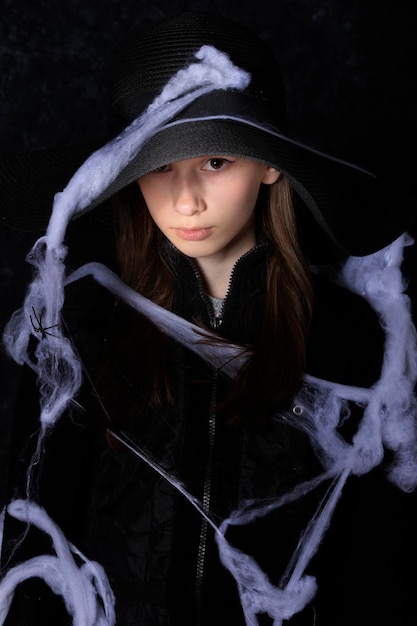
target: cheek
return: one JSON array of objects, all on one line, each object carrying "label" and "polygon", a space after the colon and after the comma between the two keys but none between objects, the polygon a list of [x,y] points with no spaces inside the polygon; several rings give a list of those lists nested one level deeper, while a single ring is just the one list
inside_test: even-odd
[{"label": "cheek", "polygon": [[155,191],[153,190],[153,186],[147,183],[145,178],[145,180],[141,181],[137,181],[137,183],[140,189],[142,194],[145,201],[148,205],[152,203],[152,199],[155,195]]},{"label": "cheek", "polygon": [[235,204],[240,206],[241,211],[248,216],[254,211],[259,193],[260,188],[260,184],[256,181],[252,181],[240,188],[236,189],[235,196]]},{"label": "cheek", "polygon": [[254,218],[257,196],[257,192],[252,188],[248,188],[245,194],[239,194],[232,197],[224,198],[223,202],[223,206],[225,210],[223,215],[226,215],[225,224],[229,228],[239,230],[250,222]]},{"label": "cheek", "polygon": [[148,204],[148,211],[154,223],[163,231],[164,231],[164,226],[166,222],[166,219],[164,219],[164,214],[158,206],[159,205]]},{"label": "cheek", "polygon": [[219,186],[217,192],[219,197],[227,200],[227,202],[242,206],[243,207],[250,206],[255,202],[259,192],[260,184],[257,180],[251,180],[250,175],[243,180],[240,178],[232,184],[224,186]]},{"label": "cheek", "polygon": [[149,184],[145,181],[136,181],[140,189],[146,205],[148,211],[151,217],[158,227],[159,226],[162,218],[161,214],[161,210],[163,206],[160,196],[157,189],[154,185]]}]

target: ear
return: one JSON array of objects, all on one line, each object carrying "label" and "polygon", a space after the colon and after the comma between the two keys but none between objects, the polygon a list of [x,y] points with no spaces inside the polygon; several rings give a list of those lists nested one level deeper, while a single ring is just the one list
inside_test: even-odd
[{"label": "ear", "polygon": [[271,166],[267,166],[265,170],[264,175],[261,182],[265,184],[272,184],[276,182],[280,176],[281,172]]}]

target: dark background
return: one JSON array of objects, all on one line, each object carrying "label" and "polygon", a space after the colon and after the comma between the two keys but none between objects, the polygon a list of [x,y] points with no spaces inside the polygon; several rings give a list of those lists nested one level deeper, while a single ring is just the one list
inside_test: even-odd
[{"label": "dark background", "polygon": [[[147,25],[185,9],[211,10],[232,17],[255,30],[268,41],[280,59],[286,91],[290,129],[293,136],[322,150],[377,168],[382,164],[398,178],[398,184],[407,183],[406,171],[412,174],[416,164],[414,147],[417,124],[416,72],[417,44],[416,29],[417,3],[413,0],[261,0],[175,2],[170,0],[0,0],[0,151],[5,154],[74,143],[102,136],[106,127],[109,68],[116,53],[135,28]],[[9,230],[0,224],[0,332],[13,311],[20,305],[29,276],[25,256],[34,238],[33,234]],[[4,498],[3,491],[13,406],[19,369],[0,349],[0,505]]]}]

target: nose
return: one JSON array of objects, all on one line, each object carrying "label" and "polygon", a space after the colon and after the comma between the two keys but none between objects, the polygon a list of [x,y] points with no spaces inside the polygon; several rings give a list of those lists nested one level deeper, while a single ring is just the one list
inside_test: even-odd
[{"label": "nose", "polygon": [[200,213],[205,210],[205,204],[198,178],[193,172],[189,172],[185,173],[177,173],[173,182],[172,199],[174,210],[182,215],[189,216]]}]

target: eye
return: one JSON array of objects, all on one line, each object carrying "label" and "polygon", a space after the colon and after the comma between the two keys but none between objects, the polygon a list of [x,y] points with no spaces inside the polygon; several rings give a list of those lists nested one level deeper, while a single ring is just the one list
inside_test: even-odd
[{"label": "eye", "polygon": [[221,169],[226,165],[233,162],[229,160],[224,158],[214,157],[205,162],[204,169],[206,169],[209,171],[216,171]]},{"label": "eye", "polygon": [[171,167],[169,164],[167,164],[158,167],[151,171],[151,173],[158,173],[170,171]]}]

